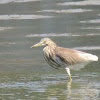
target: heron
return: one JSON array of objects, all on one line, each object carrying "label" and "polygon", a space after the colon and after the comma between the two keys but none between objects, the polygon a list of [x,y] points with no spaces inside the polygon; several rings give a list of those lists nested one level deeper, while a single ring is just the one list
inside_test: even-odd
[{"label": "heron", "polygon": [[[93,61],[98,61],[98,57],[95,55],[81,51],[73,49],[61,47],[59,46],[49,38],[44,38],[42,39],[41,39],[39,43],[36,44],[31,47],[32,48],[40,46],[45,46],[43,50],[44,54],[44,57],[47,63],[51,66],[58,69],[60,68],[64,68],[67,72],[67,73],[69,76],[70,81],[72,81],[70,69],[73,68],[73,69],[77,69],[78,66],[78,64],[87,63]],[[75,66],[76,64],[77,66]],[[72,66],[74,67],[71,67]]]}]

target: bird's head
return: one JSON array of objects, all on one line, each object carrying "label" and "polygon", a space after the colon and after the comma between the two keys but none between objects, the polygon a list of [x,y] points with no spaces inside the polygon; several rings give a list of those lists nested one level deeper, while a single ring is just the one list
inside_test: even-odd
[{"label": "bird's head", "polygon": [[36,44],[31,47],[32,48],[40,46],[43,46],[52,45],[52,43],[54,43],[51,39],[47,38],[42,38],[44,39],[41,39],[39,43]]}]

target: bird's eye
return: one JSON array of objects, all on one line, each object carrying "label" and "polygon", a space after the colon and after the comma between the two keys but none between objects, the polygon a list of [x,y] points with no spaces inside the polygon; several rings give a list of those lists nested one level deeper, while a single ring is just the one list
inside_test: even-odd
[{"label": "bird's eye", "polygon": [[44,45],[46,44],[46,41],[42,41],[41,44]]},{"label": "bird's eye", "polygon": [[47,41],[43,41],[44,45],[46,42]]}]

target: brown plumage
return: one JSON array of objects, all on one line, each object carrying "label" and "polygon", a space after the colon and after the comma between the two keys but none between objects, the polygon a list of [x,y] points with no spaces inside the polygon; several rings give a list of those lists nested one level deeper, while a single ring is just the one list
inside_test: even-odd
[{"label": "brown plumage", "polygon": [[44,57],[48,64],[56,68],[61,68],[61,67],[65,68],[69,76],[70,80],[72,80],[71,77],[70,71],[69,67],[67,67],[65,66],[73,65],[86,62],[93,61],[97,61],[98,59],[98,57],[94,55],[80,51],[75,50],[67,48],[60,47],[54,43],[51,39],[47,38],[43,38],[39,43],[32,46],[32,48],[35,47],[44,45],[47,46],[43,49],[44,53]]}]

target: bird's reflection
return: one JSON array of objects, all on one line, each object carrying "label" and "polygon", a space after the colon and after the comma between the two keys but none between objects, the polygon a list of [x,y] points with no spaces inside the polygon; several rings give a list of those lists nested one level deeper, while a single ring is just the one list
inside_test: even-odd
[{"label": "bird's reflection", "polygon": [[72,85],[72,81],[68,81],[67,86],[67,88],[68,92],[66,98],[68,98],[66,99],[71,98],[71,93],[72,93],[71,89]]}]

